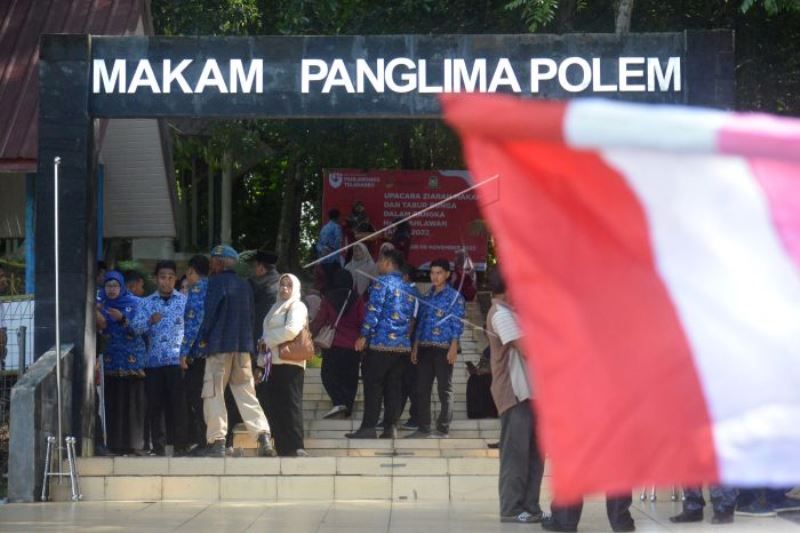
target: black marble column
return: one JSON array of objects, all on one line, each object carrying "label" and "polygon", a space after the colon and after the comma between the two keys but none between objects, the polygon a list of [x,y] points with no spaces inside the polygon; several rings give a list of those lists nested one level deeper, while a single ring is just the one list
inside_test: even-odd
[{"label": "black marble column", "polygon": [[61,343],[73,343],[75,348],[72,412],[63,413],[64,432],[76,436],[84,454],[91,453],[94,425],[94,395],[95,325],[94,317],[96,252],[96,187],[92,121],[89,113],[91,50],[91,37],[84,35],[44,35],[41,40],[39,70],[40,80],[38,168],[35,186],[36,214],[35,241],[35,353],[38,358],[55,344],[54,216],[54,157],[61,157],[59,177],[59,217],[60,305]]}]

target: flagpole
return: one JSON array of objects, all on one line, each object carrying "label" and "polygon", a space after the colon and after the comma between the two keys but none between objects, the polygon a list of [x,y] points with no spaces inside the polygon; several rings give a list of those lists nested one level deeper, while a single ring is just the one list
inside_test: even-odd
[{"label": "flagpole", "polygon": [[54,247],[55,301],[55,336],[56,370],[57,412],[57,443],[56,443],[59,471],[61,471],[62,465],[62,439],[63,435],[62,422],[61,344],[60,339],[60,279],[59,256],[59,169],[61,162],[61,157],[54,157]]}]

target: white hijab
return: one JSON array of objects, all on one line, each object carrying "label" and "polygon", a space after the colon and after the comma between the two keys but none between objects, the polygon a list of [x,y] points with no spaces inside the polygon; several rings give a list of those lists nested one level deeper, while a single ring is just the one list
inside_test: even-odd
[{"label": "white hijab", "polygon": [[[279,279],[278,284],[278,300],[273,305],[265,318],[264,322],[265,326],[270,323],[270,321],[275,315],[287,313],[292,304],[301,300],[301,284],[298,278],[292,274],[282,274]],[[281,300],[280,291],[280,282],[284,277],[288,277],[292,283],[292,290],[289,298],[285,300]]]},{"label": "white hijab", "polygon": [[377,265],[372,258],[366,246],[362,243],[357,243],[354,248],[360,249],[362,253],[362,260],[355,260],[355,249],[354,251],[353,258],[345,267],[352,274],[356,291],[359,295],[363,295],[369,286],[372,280],[377,277],[378,273]]}]

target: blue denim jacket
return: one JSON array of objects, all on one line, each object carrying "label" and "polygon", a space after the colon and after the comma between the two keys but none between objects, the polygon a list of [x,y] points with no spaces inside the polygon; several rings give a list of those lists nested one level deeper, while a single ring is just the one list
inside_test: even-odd
[{"label": "blue denim jacket", "polygon": [[419,314],[416,331],[416,339],[420,346],[439,347],[444,348],[450,346],[453,340],[459,340],[463,332],[463,324],[462,320],[465,315],[465,301],[462,295],[447,284],[437,295],[433,287],[421,298]]},{"label": "blue denim jacket", "polygon": [[239,278],[233,270],[225,270],[209,277],[205,303],[205,313],[197,335],[198,344],[205,354],[230,353],[253,353],[255,348],[253,327],[254,321],[254,303],[253,293],[249,283]]},{"label": "blue denim jacket", "polygon": [[184,327],[184,335],[181,347],[181,357],[198,358],[205,357],[205,352],[198,339],[198,333],[204,317],[205,301],[208,284],[208,278],[202,278],[197,283],[190,287],[187,299],[184,315],[185,326]]},{"label": "blue denim jacket", "polygon": [[[149,368],[153,368],[176,365],[180,365],[180,350],[184,332],[184,313],[186,301],[186,296],[175,290],[166,301],[157,291],[143,300],[133,324],[133,330],[148,336],[148,353],[145,366]],[[163,316],[157,324],[149,324],[150,317],[155,313],[159,313]]]},{"label": "blue denim jacket", "polygon": [[366,337],[370,349],[377,351],[410,352],[411,348],[410,333],[411,322],[415,308],[416,298],[404,281],[400,272],[393,272],[389,274],[379,276],[370,289],[366,315],[361,330],[361,336]]}]

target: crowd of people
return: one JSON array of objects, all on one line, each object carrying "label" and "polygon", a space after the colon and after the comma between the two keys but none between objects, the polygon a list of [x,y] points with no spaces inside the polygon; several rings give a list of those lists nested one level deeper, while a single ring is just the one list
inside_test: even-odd
[{"label": "crowd of people", "polygon": [[[233,270],[240,257],[230,246],[215,246],[209,256],[193,256],[182,274],[171,260],[158,261],[153,273],[156,290],[145,296],[145,278],[137,271],[118,272],[99,265],[96,323],[102,339],[103,408],[98,435],[104,435],[98,451],[113,454],[174,455],[223,456],[232,452],[234,425],[242,421],[258,443],[259,455],[305,456],[303,413],[303,385],[307,357],[295,357],[287,347],[305,335],[316,338],[327,328],[330,341],[320,345],[322,354],[321,381],[333,404],[323,417],[352,417],[360,378],[365,392],[362,426],[347,437],[372,438],[397,436],[398,427],[411,431],[410,438],[447,437],[452,417],[453,391],[452,375],[462,333],[466,299],[475,298],[473,278],[445,258],[430,263],[431,290],[420,295],[406,259],[410,245],[410,229],[401,228],[375,252],[363,243],[348,247],[338,211],[333,210],[317,244],[319,266],[313,287],[304,291],[298,276],[277,272],[275,253],[260,251],[253,256],[251,277],[246,281]],[[441,408],[437,421],[431,422],[431,391],[436,379]],[[401,424],[400,417],[410,402],[410,418]],[[359,228],[369,223],[362,209]],[[451,286],[457,275],[461,286]]]},{"label": "crowd of people", "polygon": [[[463,250],[451,261],[442,257],[427,264],[430,287],[421,293],[416,286],[414,269],[407,263],[411,232],[402,222],[383,242],[354,242],[373,229],[359,201],[345,222],[334,208],[316,246],[318,264],[312,289],[304,291],[298,276],[277,272],[275,253],[259,251],[252,258],[252,275],[246,282],[233,271],[239,256],[230,246],[215,246],[209,256],[192,256],[182,279],[174,261],[159,261],[154,272],[156,291],[144,296],[145,279],[137,272],[103,272],[98,294],[96,322],[105,341],[103,349],[105,428],[109,453],[164,455],[169,444],[177,455],[221,457],[232,452],[232,426],[241,420],[258,443],[258,455],[304,456],[303,387],[307,356],[296,357],[292,347],[305,335],[316,340],[322,352],[321,378],[333,406],[322,417],[352,417],[360,379],[363,383],[364,405],[360,427],[345,437],[359,439],[398,438],[398,429],[408,430],[407,438],[448,438],[453,414],[453,372],[464,328],[466,303],[476,297],[475,271]],[[544,517],[539,499],[545,461],[538,445],[535,397],[522,344],[522,333],[499,269],[489,276],[493,299],[485,323],[488,345],[477,365],[468,363],[467,406],[469,418],[500,417],[499,513],[502,522],[535,523],[550,531],[577,531],[583,504],[551,505],[552,514]],[[767,516],[800,509],[800,501],[787,496],[788,489],[740,489],[710,486],[714,524],[732,523],[734,515]],[[607,515],[613,531],[635,531],[630,493],[607,495]],[[670,518],[673,523],[702,521],[705,502],[700,488],[686,487],[682,512]],[[434,380],[441,407],[436,420],[431,419],[431,397]],[[408,420],[399,420],[410,402]]]}]

